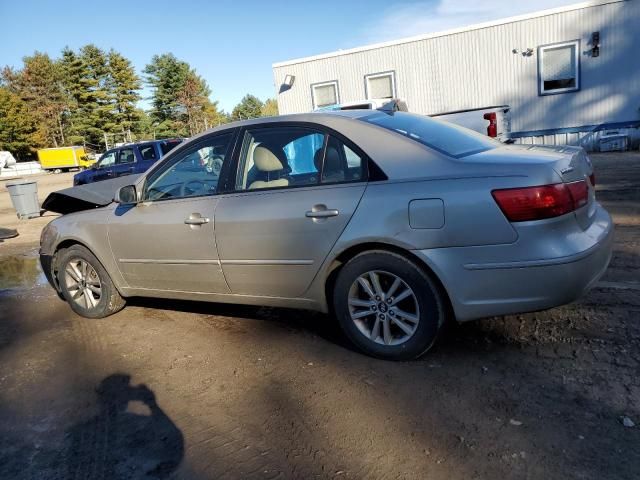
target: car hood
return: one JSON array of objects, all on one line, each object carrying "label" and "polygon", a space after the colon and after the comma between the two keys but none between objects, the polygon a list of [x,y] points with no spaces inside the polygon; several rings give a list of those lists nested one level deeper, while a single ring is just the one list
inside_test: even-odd
[{"label": "car hood", "polygon": [[77,186],[53,192],[47,196],[42,205],[42,209],[53,212],[65,214],[102,207],[110,204],[113,200],[115,193],[121,186],[133,184],[139,175],[128,175],[123,177]]}]

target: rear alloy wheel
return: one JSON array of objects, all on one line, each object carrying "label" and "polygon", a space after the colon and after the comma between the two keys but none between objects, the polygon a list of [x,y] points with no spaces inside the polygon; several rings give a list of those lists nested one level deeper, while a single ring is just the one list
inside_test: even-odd
[{"label": "rear alloy wheel", "polygon": [[384,251],[373,251],[360,254],[347,263],[339,273],[334,292],[334,307],[343,330],[353,343],[365,352],[376,357],[398,360],[415,358],[426,352],[433,344],[444,319],[443,301],[438,289],[429,276],[408,259],[400,255]]},{"label": "rear alloy wheel", "polygon": [[125,302],[118,292],[105,269],[91,252],[83,246],[76,245],[62,251],[59,255],[58,266],[58,281],[64,297],[74,311],[80,315],[89,318],[102,318],[117,312],[124,307]]}]

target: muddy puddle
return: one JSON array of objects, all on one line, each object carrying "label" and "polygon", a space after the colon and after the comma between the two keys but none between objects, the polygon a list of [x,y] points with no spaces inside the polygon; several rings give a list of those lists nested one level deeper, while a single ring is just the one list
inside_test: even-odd
[{"label": "muddy puddle", "polygon": [[14,290],[28,290],[46,284],[47,280],[41,268],[37,252],[31,252],[24,255],[18,255],[0,256],[0,292],[4,292]]}]

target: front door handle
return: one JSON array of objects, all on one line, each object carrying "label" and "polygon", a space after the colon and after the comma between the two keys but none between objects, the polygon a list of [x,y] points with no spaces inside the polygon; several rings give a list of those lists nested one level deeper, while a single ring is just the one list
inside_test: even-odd
[{"label": "front door handle", "polygon": [[184,223],[191,226],[196,226],[206,224],[210,222],[210,219],[206,217],[202,217],[200,213],[192,213],[188,218],[184,220]]},{"label": "front door handle", "polygon": [[332,217],[339,215],[339,211],[336,209],[329,209],[323,204],[319,204],[313,206],[311,211],[307,211],[304,215],[308,218],[317,219],[321,219],[325,218]]}]

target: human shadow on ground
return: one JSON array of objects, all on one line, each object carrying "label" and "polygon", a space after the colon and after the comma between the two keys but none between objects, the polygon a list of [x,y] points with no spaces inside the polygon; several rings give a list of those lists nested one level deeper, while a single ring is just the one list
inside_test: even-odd
[{"label": "human shadow on ground", "polygon": [[87,421],[74,425],[67,433],[65,458],[66,478],[167,478],[181,463],[184,453],[184,438],[180,430],[158,405],[154,393],[145,385],[132,385],[130,375],[118,373],[109,376],[102,380],[96,391],[98,395],[98,413]]}]

